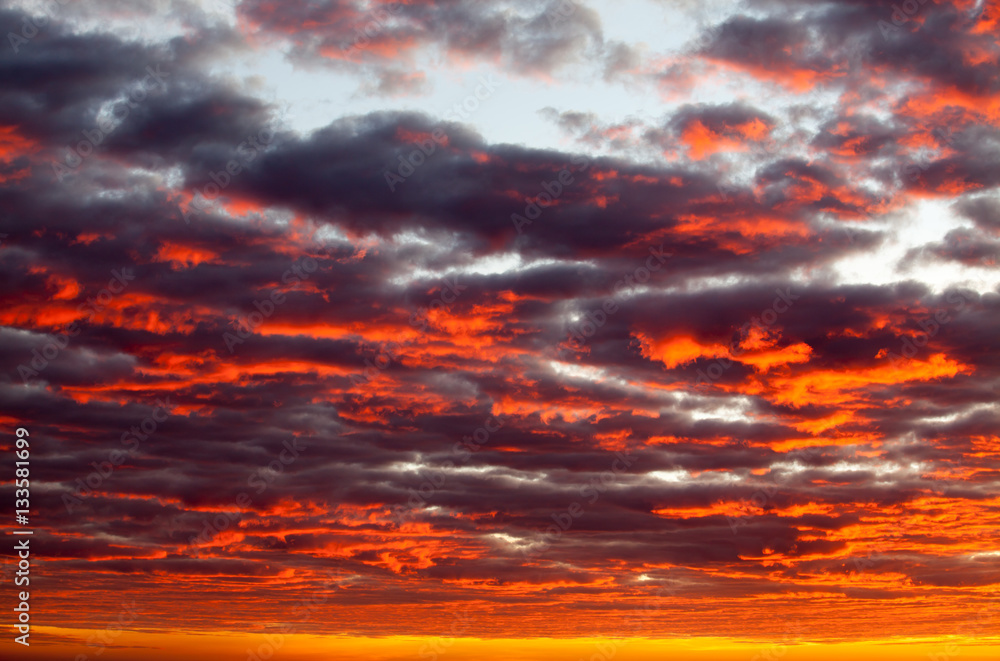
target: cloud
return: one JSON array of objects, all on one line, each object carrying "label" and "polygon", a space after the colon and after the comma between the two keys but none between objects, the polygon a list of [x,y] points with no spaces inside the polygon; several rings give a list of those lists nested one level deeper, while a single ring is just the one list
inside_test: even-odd
[{"label": "cloud", "polygon": [[[156,629],[194,626],[174,591],[199,589],[198,625],[218,630],[278,619],[282,608],[334,569],[351,579],[302,631],[425,635],[436,616],[414,605],[475,602],[493,613],[476,635],[553,633],[552,600],[574,616],[559,635],[591,635],[637,600],[676,580],[679,594],[642,632],[767,636],[767,626],[731,616],[772,599],[815,626],[844,621],[844,640],[870,635],[854,615],[877,610],[893,634],[910,635],[955,622],[1000,580],[992,548],[996,524],[998,324],[994,258],[997,254],[995,40],[992,5],[975,17],[966,5],[929,3],[887,39],[877,25],[894,11],[887,3],[757,2],[731,12],[700,40],[669,56],[605,37],[601,9],[577,3],[411,3],[398,7],[339,2],[246,2],[236,5],[232,29],[182,4],[108,7],[106,16],[186,17],[191,36],[149,41],[76,23],[101,11],[70,15],[0,62],[0,416],[31,431],[33,458],[45,467],[31,497],[46,521],[36,538],[46,551],[51,623],[93,626],[78,594],[146,594]],[[411,112],[405,102],[471,63],[560,90],[557,72],[655,94],[665,76],[690,75],[713,93],[682,88],[653,115],[546,93],[517,100],[557,128],[550,145],[494,139],[488,121]],[[362,87],[347,113],[295,122],[296,97],[281,105],[237,80],[234,53],[287,57],[319,77],[353,71]],[[922,204],[942,212],[941,224],[898,233],[885,220],[908,224]],[[0,33],[22,28],[24,14],[3,10]],[[142,426],[158,405],[170,414],[153,431]],[[871,270],[852,280],[845,265],[854,261]],[[132,450],[108,473],[111,451]],[[128,113],[102,129],[116,103]]]}]

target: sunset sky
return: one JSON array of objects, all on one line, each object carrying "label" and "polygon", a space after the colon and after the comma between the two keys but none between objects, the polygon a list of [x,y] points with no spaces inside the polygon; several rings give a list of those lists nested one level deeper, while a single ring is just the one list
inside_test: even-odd
[{"label": "sunset sky", "polygon": [[[269,659],[639,661],[654,660],[997,659],[1000,614],[1000,0],[940,0],[547,0],[345,0],[14,0],[0,3],[0,411],[4,469],[3,658],[88,661]],[[31,588],[14,588],[14,433],[31,432]],[[13,643],[17,590],[31,590],[31,649]]]}]

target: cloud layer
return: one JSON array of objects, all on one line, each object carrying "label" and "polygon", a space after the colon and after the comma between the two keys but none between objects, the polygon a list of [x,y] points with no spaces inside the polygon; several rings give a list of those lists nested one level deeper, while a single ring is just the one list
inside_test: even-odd
[{"label": "cloud layer", "polygon": [[[332,598],[302,632],[436,635],[444,605],[478,608],[475,636],[616,635],[616,615],[656,595],[659,607],[643,634],[768,636],[799,618],[814,639],[947,634],[993,598],[1000,580],[998,295],[1000,98],[996,2],[914,2],[912,15],[887,2],[758,1],[704,26],[683,48],[662,51],[606,37],[600,10],[578,3],[410,3],[373,9],[349,2],[269,3],[247,0],[223,23],[193,6],[150,3],[129,10],[148,21],[166,12],[187,34],[151,43],[118,29],[85,29],[89,17],[76,8],[0,51],[0,418],[31,431],[38,544],[44,547],[46,608],[38,620],[60,626],[103,625],[100,604],[113,610],[123,594],[142,595],[151,628],[234,630],[270,621],[332,573],[341,578]],[[281,104],[213,68],[230,57],[263,52],[354,79],[370,99],[424,94],[436,84],[435,57],[484,66],[503,81],[603,80],[665,96],[660,116],[612,117],[600,107],[537,107],[566,137],[563,149],[491,141],[471,123],[395,107],[345,114],[314,130],[297,130]],[[0,9],[0,34],[22,35],[34,14]],[[948,213],[925,240],[914,228],[927,208]],[[892,269],[892,277],[847,278],[846,263]]]}]

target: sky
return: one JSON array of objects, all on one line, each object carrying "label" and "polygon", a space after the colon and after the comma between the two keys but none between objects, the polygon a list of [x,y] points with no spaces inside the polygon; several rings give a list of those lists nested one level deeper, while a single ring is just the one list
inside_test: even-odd
[{"label": "sky", "polygon": [[[424,659],[656,659],[994,658],[1000,639],[1000,194],[1000,4],[994,0],[486,1],[12,0],[0,4],[0,442],[11,472],[22,436],[30,447],[30,522],[5,514],[8,548],[31,528],[30,586],[16,587],[17,551],[4,551],[3,605],[9,615],[30,589],[30,650],[8,614],[0,650],[19,659]],[[12,510],[24,494],[8,472],[0,491]]]}]

